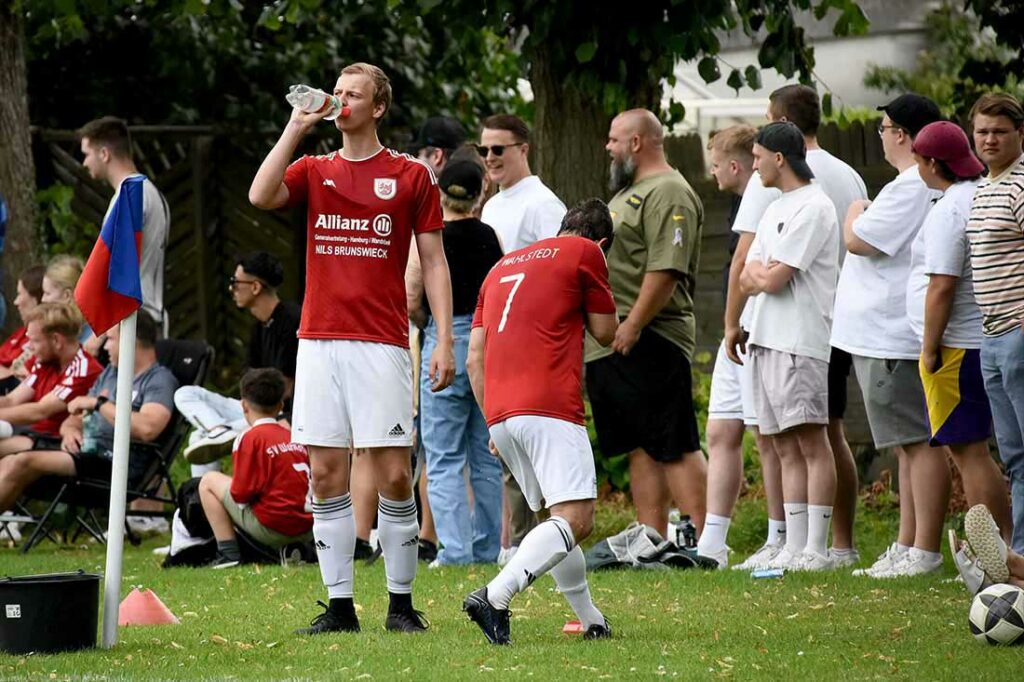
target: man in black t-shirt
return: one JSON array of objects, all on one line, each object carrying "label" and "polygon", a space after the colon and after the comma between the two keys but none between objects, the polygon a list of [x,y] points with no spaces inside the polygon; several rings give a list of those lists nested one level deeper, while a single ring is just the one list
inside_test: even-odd
[{"label": "man in black t-shirt", "polygon": [[[410,302],[410,318],[423,327],[424,341],[420,397],[420,427],[426,463],[428,495],[438,536],[443,547],[435,561],[439,565],[495,562],[500,548],[502,501],[502,466],[488,450],[489,436],[487,426],[470,389],[466,366],[470,330],[480,288],[488,272],[503,255],[495,230],[472,216],[483,186],[483,168],[476,161],[456,160],[446,165],[439,178],[444,222],[443,243],[452,283],[456,376],[452,385],[436,394],[430,390],[426,362],[436,341],[436,331],[424,297]],[[464,473],[467,468],[473,493],[473,508],[471,512]]]},{"label": "man in black t-shirt", "polygon": [[[236,306],[247,310],[256,320],[250,338],[247,362],[247,368],[276,368],[284,374],[287,384],[284,419],[289,418],[298,343],[297,338],[301,309],[297,304],[281,300],[276,293],[284,278],[283,267],[278,259],[266,252],[255,252],[238,259],[228,287]],[[176,391],[174,398],[176,407],[194,427],[184,454],[192,464],[192,476],[200,476],[207,471],[220,469],[218,459],[229,454],[235,437],[248,427],[239,401],[196,386],[185,386]]]}]

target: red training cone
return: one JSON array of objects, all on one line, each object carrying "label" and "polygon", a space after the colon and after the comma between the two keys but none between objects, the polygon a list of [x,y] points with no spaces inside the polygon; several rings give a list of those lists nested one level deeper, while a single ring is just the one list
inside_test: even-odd
[{"label": "red training cone", "polygon": [[585,631],[580,621],[576,620],[572,620],[565,623],[563,627],[562,632],[566,634],[581,634]]},{"label": "red training cone", "polygon": [[119,609],[118,625],[147,625],[180,624],[179,620],[157,596],[154,592],[148,589],[141,591],[135,587],[120,604]]}]

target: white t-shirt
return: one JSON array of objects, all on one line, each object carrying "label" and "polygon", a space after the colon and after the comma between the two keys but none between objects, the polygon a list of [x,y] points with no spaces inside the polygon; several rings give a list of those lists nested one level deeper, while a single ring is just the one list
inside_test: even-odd
[{"label": "white t-shirt", "polygon": [[[782,196],[780,190],[764,186],[760,174],[754,170],[745,188],[737,212],[732,225],[732,231],[741,235],[745,233],[756,234],[759,223],[768,207]],[[740,317],[740,327],[746,330],[750,330],[753,311],[753,296],[746,301]]]},{"label": "white t-shirt", "polygon": [[884,187],[870,206],[854,223],[853,229],[856,236],[881,252],[871,256],[848,254],[841,271],[836,297],[831,344],[854,355],[883,359],[918,359],[921,345],[908,320],[906,306],[906,293],[910,270],[911,246],[934,200],[941,194],[929,189],[920,178],[916,165],[912,165]]},{"label": "white t-shirt", "polygon": [[839,230],[834,205],[817,184],[810,185],[785,193],[765,210],[746,261],[758,260],[767,266],[770,261],[779,261],[797,270],[786,286],[776,293],[761,293],[754,298],[749,344],[829,362],[830,356],[830,329],[838,271]]},{"label": "white t-shirt", "polygon": [[945,275],[957,277],[950,317],[942,338],[942,345],[955,348],[980,349],[982,334],[982,314],[975,300],[968,239],[965,231],[977,183],[966,181],[951,185],[928,213],[911,249],[911,268],[907,291],[907,311],[910,323],[919,340],[923,339],[926,296],[930,274]]},{"label": "white t-shirt", "polygon": [[[157,323],[164,324],[164,277],[165,255],[170,226],[169,208],[163,195],[147,177],[143,183],[143,228],[140,272],[143,301],[143,308]],[[115,191],[104,218],[104,222],[112,209],[120,190],[120,185]]]},{"label": "white t-shirt", "polygon": [[506,253],[528,246],[540,240],[556,236],[566,211],[564,203],[535,175],[529,175],[510,187],[500,191],[487,201],[482,210],[481,221],[489,225],[496,231]]},{"label": "white t-shirt", "polygon": [[840,227],[840,251],[839,258],[840,266],[844,262],[846,251],[842,235],[842,227],[851,203],[868,198],[866,187],[862,178],[852,167],[828,152],[820,148],[807,151],[806,159],[815,177],[816,181],[835,206],[838,223]]}]

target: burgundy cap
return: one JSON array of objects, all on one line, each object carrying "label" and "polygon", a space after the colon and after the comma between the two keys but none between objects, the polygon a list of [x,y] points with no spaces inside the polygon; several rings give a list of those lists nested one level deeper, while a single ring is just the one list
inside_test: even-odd
[{"label": "burgundy cap", "polygon": [[957,124],[947,121],[939,121],[927,125],[914,137],[912,148],[915,153],[923,157],[941,160],[960,178],[972,178],[982,173],[986,169],[973,152],[966,134]]}]

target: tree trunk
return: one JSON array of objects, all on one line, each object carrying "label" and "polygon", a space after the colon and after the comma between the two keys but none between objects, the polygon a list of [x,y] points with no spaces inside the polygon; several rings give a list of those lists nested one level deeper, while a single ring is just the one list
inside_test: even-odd
[{"label": "tree trunk", "polygon": [[[530,57],[530,79],[534,97],[534,170],[569,207],[583,199],[596,196],[607,199],[610,158],[605,148],[609,126],[614,114],[607,114],[599,97],[582,92],[563,75],[553,69],[546,48],[538,47]],[[630,107],[649,108],[657,112],[660,94],[660,84],[639,82],[631,96]]]},{"label": "tree trunk", "polygon": [[[9,3],[0,3],[0,193],[8,203],[9,218],[2,260],[3,274],[3,294],[9,303],[14,299],[19,272],[33,263],[36,255],[35,240],[36,228],[35,172],[32,154],[27,89],[27,76],[21,18]],[[10,305],[4,329],[9,330],[17,325],[17,316]]]}]

